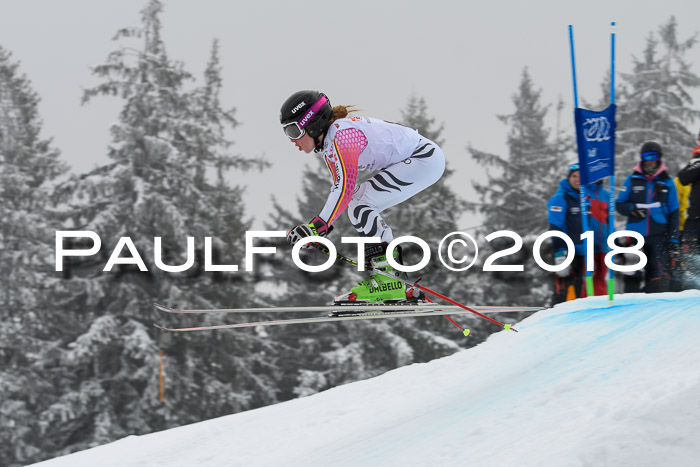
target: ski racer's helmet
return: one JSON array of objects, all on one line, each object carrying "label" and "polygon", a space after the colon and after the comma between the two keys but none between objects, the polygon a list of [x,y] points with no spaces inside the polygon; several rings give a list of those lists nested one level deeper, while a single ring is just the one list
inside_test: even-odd
[{"label": "ski racer's helmet", "polygon": [[326,95],[317,91],[306,90],[293,93],[283,104],[280,111],[280,122],[283,126],[285,134],[291,139],[298,139],[308,133],[316,143],[316,148],[319,149],[321,145],[320,137],[323,135],[329,126],[333,113],[329,99]]}]

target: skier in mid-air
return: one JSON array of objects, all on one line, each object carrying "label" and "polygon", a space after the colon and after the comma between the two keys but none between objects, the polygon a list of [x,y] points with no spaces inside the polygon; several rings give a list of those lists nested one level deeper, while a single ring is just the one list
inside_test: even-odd
[{"label": "skier in mid-air", "polygon": [[[324,236],[328,234],[334,221],[347,209],[350,221],[361,237],[380,237],[381,243],[367,245],[365,249],[366,268],[372,275],[334,300],[338,303],[351,302],[372,303],[412,299],[413,289],[406,290],[403,282],[390,276],[399,274],[388,263],[386,256],[387,246],[393,239],[393,232],[381,216],[381,212],[410,198],[438,181],[445,170],[444,154],[437,144],[418,133],[415,129],[373,118],[356,116],[348,117],[353,106],[332,106],[326,94],[315,91],[300,91],[291,95],[281,107],[280,120],[285,133],[300,151],[321,153],[330,171],[333,185],[325,205],[319,214],[308,223],[295,226],[288,232],[287,240],[291,245],[308,236]],[[356,187],[359,170],[379,172],[368,180]],[[400,247],[394,250],[394,259],[401,263]]]}]

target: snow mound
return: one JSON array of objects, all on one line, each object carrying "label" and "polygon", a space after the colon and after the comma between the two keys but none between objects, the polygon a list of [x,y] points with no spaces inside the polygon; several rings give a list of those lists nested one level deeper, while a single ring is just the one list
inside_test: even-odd
[{"label": "snow mound", "polygon": [[339,387],[305,398],[148,435],[130,437],[102,446],[34,465],[45,467],[114,467],[347,466],[636,466],[698,466],[700,451],[700,291],[651,295],[635,294],[618,296],[611,306],[602,296],[567,303],[535,314],[517,325],[518,333],[501,331],[479,346],[436,361],[404,367],[372,379]]}]

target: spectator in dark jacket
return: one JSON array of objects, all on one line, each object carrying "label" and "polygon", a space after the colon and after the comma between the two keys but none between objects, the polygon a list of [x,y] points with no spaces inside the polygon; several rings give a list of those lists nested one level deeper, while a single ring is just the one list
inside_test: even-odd
[{"label": "spectator in dark jacket", "polygon": [[626,229],[640,233],[645,239],[643,250],[647,258],[647,264],[645,268],[645,292],[661,292],[670,290],[670,258],[679,254],[679,203],[674,182],[668,174],[663,159],[663,151],[658,143],[650,141],[643,144],[640,151],[640,161],[624,183],[617,201],[617,212],[628,217]]},{"label": "spectator in dark jacket", "polygon": [[[599,183],[582,188],[580,184],[579,164],[574,164],[569,167],[567,178],[561,180],[558,190],[548,203],[548,220],[550,230],[558,230],[569,236],[575,245],[575,257],[570,267],[555,274],[553,304],[586,296],[585,285],[585,252],[586,246],[581,237],[583,231],[580,204],[580,190],[583,189],[590,206],[590,215],[588,219],[588,229],[594,232],[594,295],[606,295],[606,277],[607,269],[604,263],[605,243],[607,239],[607,211],[609,196]],[[562,264],[567,256],[567,247],[563,240],[553,237],[553,248],[556,264]]]},{"label": "spectator in dark jacket", "polygon": [[[698,257],[700,254],[700,146],[696,146],[693,150],[692,157],[689,162],[679,173],[678,178],[682,185],[687,186],[692,186],[689,198],[689,206],[687,210],[687,214],[683,238],[683,252],[688,264],[686,264],[687,269],[699,276],[700,271],[695,271],[700,261]],[[695,283],[694,288],[699,287]]]}]

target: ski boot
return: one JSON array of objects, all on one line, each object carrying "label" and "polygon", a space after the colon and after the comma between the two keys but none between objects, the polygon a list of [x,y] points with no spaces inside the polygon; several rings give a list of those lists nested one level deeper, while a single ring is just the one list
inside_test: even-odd
[{"label": "ski boot", "polygon": [[[401,303],[407,299],[404,283],[399,280],[381,273],[385,273],[395,276],[404,277],[405,274],[391,267],[388,262],[386,256],[387,243],[366,245],[365,252],[365,269],[371,274],[369,278],[362,281],[347,293],[336,296],[334,304],[362,304]],[[393,259],[402,265],[401,250],[398,246],[393,253]]]}]

